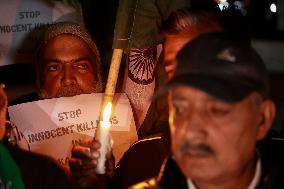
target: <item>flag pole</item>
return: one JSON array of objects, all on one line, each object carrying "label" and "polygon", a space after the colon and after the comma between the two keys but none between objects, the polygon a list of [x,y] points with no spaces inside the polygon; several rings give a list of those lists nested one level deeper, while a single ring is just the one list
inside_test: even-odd
[{"label": "flag pole", "polygon": [[[112,106],[112,102],[115,94],[116,85],[118,77],[119,70],[121,62],[123,51],[122,49],[114,49],[113,51],[107,82],[105,92],[101,108],[100,115],[100,121],[94,137],[100,142],[101,146],[99,149],[100,155],[97,166],[96,172],[99,174],[104,174],[105,172],[105,166],[106,156],[107,152],[111,149],[110,143],[109,128],[111,125],[109,120],[111,112],[111,106],[109,109],[108,105]],[[108,114],[110,115],[105,115]]]},{"label": "flag pole", "polygon": [[[102,106],[102,110],[103,110],[107,103],[112,101],[115,94],[116,85],[121,62],[123,51],[122,49],[114,49],[113,51],[110,68],[109,67],[109,72],[107,82],[104,96]],[[102,112],[104,111],[101,111],[100,118],[102,118]]]}]

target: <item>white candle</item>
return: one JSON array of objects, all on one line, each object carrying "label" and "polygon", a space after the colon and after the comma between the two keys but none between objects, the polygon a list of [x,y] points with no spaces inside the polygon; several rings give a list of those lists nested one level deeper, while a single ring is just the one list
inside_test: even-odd
[{"label": "white candle", "polygon": [[111,124],[109,120],[110,120],[111,110],[111,106],[112,106],[110,102],[108,102],[104,110],[103,115],[103,120],[100,121],[100,124],[96,132],[97,132],[96,137],[99,141],[101,145],[100,150],[99,148],[100,155],[97,166],[96,171],[96,173],[100,174],[104,174],[105,172],[105,168],[106,154],[109,152],[110,148],[110,138],[109,131]]}]

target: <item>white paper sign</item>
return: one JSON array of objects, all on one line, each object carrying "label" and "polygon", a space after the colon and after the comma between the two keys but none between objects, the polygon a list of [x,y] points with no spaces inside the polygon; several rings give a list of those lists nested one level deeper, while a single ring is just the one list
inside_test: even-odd
[{"label": "white paper sign", "polygon": [[[101,105],[103,97],[103,93],[95,93],[91,94],[84,94],[71,97],[65,97],[42,100],[20,104],[8,107],[10,119],[18,128],[23,134],[31,151],[49,156],[57,160],[62,166],[68,166],[68,157],[70,157],[72,147],[80,139],[93,137],[99,122],[99,114],[101,109]],[[123,92],[115,96],[113,103],[113,112],[110,119],[111,125],[110,132],[114,143],[113,146],[113,152],[117,163],[119,161],[125,151],[129,148],[131,144],[137,140],[137,134],[133,118],[131,106],[127,97]]]},{"label": "white paper sign", "polygon": [[0,66],[5,65],[17,63],[31,63],[30,57],[35,50],[38,44],[36,42],[39,38],[41,30],[36,31],[29,36],[30,32],[38,28],[43,25],[51,24],[55,22],[64,21],[70,21],[80,23],[82,23],[82,19],[79,11],[77,11],[72,7],[59,1],[52,1],[48,2],[45,0],[0,0],[0,10],[1,14],[0,21]]}]

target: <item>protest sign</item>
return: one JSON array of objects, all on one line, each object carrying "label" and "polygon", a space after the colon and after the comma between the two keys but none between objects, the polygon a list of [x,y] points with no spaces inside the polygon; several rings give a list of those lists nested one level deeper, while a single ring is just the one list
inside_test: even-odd
[{"label": "protest sign", "polygon": [[16,63],[31,63],[31,57],[35,50],[38,44],[36,44],[41,36],[41,31],[39,27],[61,21],[70,21],[79,23],[83,23],[82,18],[80,11],[75,10],[74,8],[59,1],[34,0],[0,0],[1,5],[0,8],[1,15],[0,20],[0,65],[6,65]]},{"label": "protest sign", "polygon": [[[23,134],[30,151],[46,155],[51,157],[58,161],[58,163],[64,167],[68,167],[68,158],[70,157],[72,148],[77,143],[79,139],[92,138],[95,134],[96,129],[98,126],[100,109],[103,97],[103,93],[94,93],[90,94],[84,94],[71,97],[65,97],[42,100],[20,104],[8,107],[10,119],[17,127],[19,131]],[[135,125],[133,119],[132,110],[128,99],[126,95],[121,93],[115,95],[113,103],[113,109],[110,120],[111,124],[110,133],[113,140],[113,152],[117,163],[125,151],[129,148],[131,144],[137,140],[137,134]]]}]

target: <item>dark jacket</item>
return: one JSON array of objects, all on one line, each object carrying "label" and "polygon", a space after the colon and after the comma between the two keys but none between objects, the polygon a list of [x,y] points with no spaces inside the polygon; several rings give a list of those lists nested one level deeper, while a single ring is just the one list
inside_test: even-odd
[{"label": "dark jacket", "polygon": [[145,119],[140,127],[137,132],[139,140],[151,136],[158,134],[164,133],[169,128],[168,119],[168,105],[167,98],[168,98],[167,94],[165,94],[156,99],[152,101],[146,115]]},{"label": "dark jacket", "polygon": [[71,184],[68,177],[62,169],[54,162],[47,157],[43,156],[37,154],[22,150],[17,147],[11,146],[7,147],[18,166],[20,170],[26,189],[67,189],[71,188]]},{"label": "dark jacket", "polygon": [[164,160],[169,154],[170,150],[169,149],[169,132],[165,132],[162,136],[151,137],[140,140],[132,145],[123,156],[115,170],[115,174],[113,178],[113,188],[118,189],[124,189],[134,184],[155,176],[159,173],[160,168]]},{"label": "dark jacket", "polygon": [[[281,140],[273,140],[267,139],[258,146],[258,150],[261,161],[262,168],[261,177],[260,181],[255,189],[280,189],[284,188],[284,157],[283,153],[284,145],[284,140],[280,139]],[[158,177],[147,180],[143,182],[130,187],[130,189],[188,189],[187,184],[186,177],[182,173],[172,158],[168,158],[162,166]]]}]

